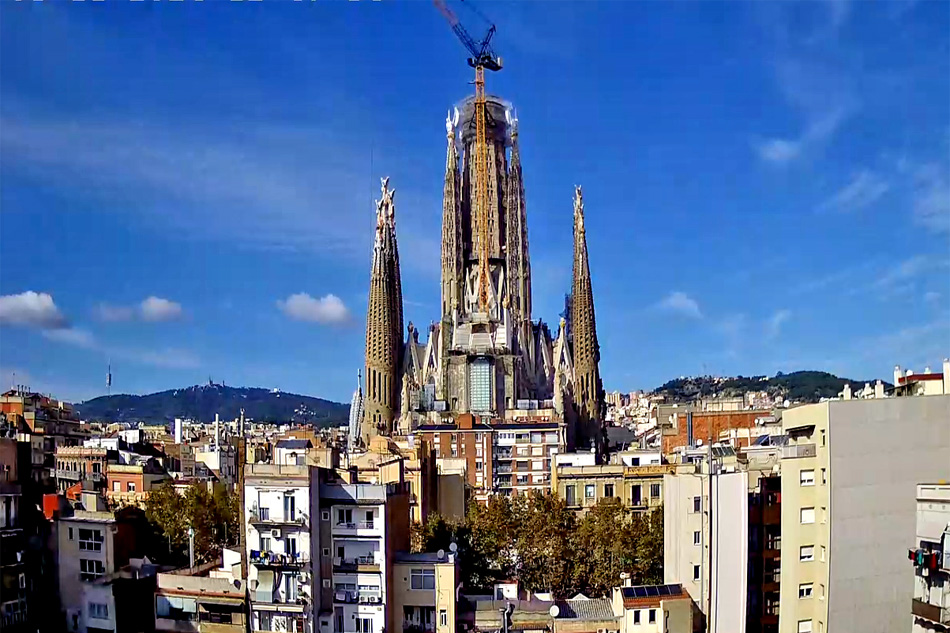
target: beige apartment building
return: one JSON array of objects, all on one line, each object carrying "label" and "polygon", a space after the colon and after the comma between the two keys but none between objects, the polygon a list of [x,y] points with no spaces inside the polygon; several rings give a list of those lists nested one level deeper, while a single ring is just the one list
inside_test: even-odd
[{"label": "beige apartment building", "polygon": [[627,466],[620,464],[602,465],[556,466],[552,482],[552,489],[562,498],[566,500],[568,507],[583,513],[603,498],[618,498],[627,507],[636,511],[648,511],[663,505],[664,476],[675,472],[675,465],[663,465]]},{"label": "beige apartment building", "polygon": [[918,397],[832,401],[786,410],[781,421],[790,443],[783,449],[781,499],[780,633],[824,633],[828,631],[861,631],[865,633],[889,633],[908,629],[907,610],[913,596],[913,567],[907,563],[907,543],[914,541],[916,516],[915,495],[917,482],[950,478],[950,396],[938,395]]},{"label": "beige apartment building", "polygon": [[390,606],[388,630],[394,633],[456,633],[456,607],[455,592],[459,582],[458,567],[455,553],[441,552],[441,557],[438,553],[396,554],[393,566],[393,589]]}]

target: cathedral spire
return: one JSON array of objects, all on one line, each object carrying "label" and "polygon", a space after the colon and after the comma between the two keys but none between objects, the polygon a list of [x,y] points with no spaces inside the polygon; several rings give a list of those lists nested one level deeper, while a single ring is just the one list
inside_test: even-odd
[{"label": "cathedral spire", "polygon": [[364,398],[362,388],[362,371],[358,372],[358,379],[357,386],[351,399],[349,418],[349,445],[351,448],[356,446],[360,439],[360,434],[363,417],[363,404]]},{"label": "cathedral spire", "polygon": [[506,254],[509,288],[515,318],[522,323],[531,320],[531,286],[530,263],[528,252],[527,225],[523,183],[518,138],[518,120],[507,113],[511,140],[511,157],[508,176],[506,208],[507,222]]},{"label": "cathedral spire", "polygon": [[597,449],[598,454],[602,454],[604,445],[603,414],[604,407],[602,383],[599,373],[599,346],[597,338],[592,290],[584,221],[584,209],[581,187],[576,185],[574,201],[574,251],[571,305],[571,333],[574,369],[574,401],[578,417],[577,436],[579,442],[587,442]]},{"label": "cathedral spire", "polygon": [[450,112],[446,119],[447,151],[443,197],[442,250],[441,258],[442,270],[442,311],[443,319],[451,319],[453,313],[460,307],[463,283],[462,236],[460,205],[460,183],[459,158],[456,140],[456,127],[459,117],[457,108],[454,113]]},{"label": "cathedral spire", "polygon": [[366,389],[360,437],[365,442],[377,434],[389,434],[392,430],[394,419],[399,409],[399,371],[401,364],[403,312],[398,252],[395,228],[394,191],[388,188],[389,179],[384,178],[381,187],[381,199],[376,202],[376,227],[367,316],[366,339]]}]

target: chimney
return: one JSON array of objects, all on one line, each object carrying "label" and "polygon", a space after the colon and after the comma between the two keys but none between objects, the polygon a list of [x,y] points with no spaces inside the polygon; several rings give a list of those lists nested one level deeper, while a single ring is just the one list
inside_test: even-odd
[{"label": "chimney", "polygon": [[884,385],[882,381],[878,379],[875,384],[874,391],[874,395],[875,399],[881,399],[885,397]]},{"label": "chimney", "polygon": [[843,388],[842,397],[843,400],[852,400],[852,390],[850,384],[846,383]]},{"label": "chimney", "polygon": [[931,368],[930,366],[926,366],[924,370],[924,374],[930,374],[931,372]]},{"label": "chimney", "polygon": [[894,369],[894,386],[898,386],[900,382],[900,379],[904,376],[899,365],[896,365]]}]

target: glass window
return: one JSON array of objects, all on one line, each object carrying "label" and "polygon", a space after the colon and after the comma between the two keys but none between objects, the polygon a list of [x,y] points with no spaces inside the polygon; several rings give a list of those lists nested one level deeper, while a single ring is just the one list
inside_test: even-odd
[{"label": "glass window", "polygon": [[640,610],[634,610],[633,615],[633,621],[634,625],[639,625],[641,622],[641,614]]},{"label": "glass window", "polygon": [[357,618],[357,633],[371,633],[372,629],[372,619],[360,617],[361,618]]},{"label": "glass window", "polygon": [[492,364],[486,359],[476,359],[469,364],[469,388],[470,410],[474,412],[488,412],[492,410],[491,383],[491,372]]},{"label": "glass window", "polygon": [[103,534],[100,530],[86,529],[79,528],[79,549],[82,551],[102,551]]},{"label": "glass window", "polygon": [[701,512],[701,501],[702,501],[700,496],[695,496],[693,499],[693,512],[696,513]]},{"label": "glass window", "polygon": [[824,485],[827,483],[827,473],[825,468],[821,468],[821,484]]},{"label": "glass window", "polygon": [[614,495],[614,484],[605,484],[604,489],[604,496],[608,498],[612,498]]},{"label": "glass window", "polygon": [[435,590],[435,572],[431,569],[411,569],[410,577],[412,590]]},{"label": "glass window", "polygon": [[800,561],[805,562],[814,561],[814,546],[812,545],[800,546]]},{"label": "glass window", "polygon": [[635,507],[642,505],[641,490],[641,485],[633,485],[631,488],[631,505]]},{"label": "glass window", "polygon": [[813,591],[813,583],[803,583],[799,585],[799,599],[807,599],[812,597]]},{"label": "glass window", "polygon": [[814,507],[808,507],[806,508],[801,508],[800,513],[800,524],[813,524],[815,521],[815,511]]},{"label": "glass window", "polygon": [[113,485],[113,491],[115,492],[119,492],[121,491],[120,486],[121,486],[120,482],[114,480]]},{"label": "glass window", "polygon": [[577,505],[576,496],[576,490],[574,485],[566,485],[565,490],[566,506],[573,506]]},{"label": "glass window", "polygon": [[656,483],[657,484],[651,484],[650,491],[651,489],[651,497],[655,499],[660,498],[661,494],[661,488],[660,484]]},{"label": "glass window", "polygon": [[109,615],[108,604],[93,603],[89,603],[89,617],[97,619],[108,619]]},{"label": "glass window", "polygon": [[74,532],[72,527],[68,527],[68,540],[72,541],[73,539],[74,541]]},{"label": "glass window", "polygon": [[800,471],[800,486],[814,486],[815,482],[814,471],[813,469],[809,469]]},{"label": "glass window", "polygon": [[656,609],[650,609],[649,612],[649,616],[648,621],[651,625],[656,623]]},{"label": "glass window", "polygon": [[693,541],[694,545],[699,545],[701,541],[701,535],[700,531],[694,531],[693,534]]},{"label": "glass window", "polygon": [[439,625],[443,627],[448,626],[447,615],[447,610],[443,609],[440,609],[439,614]]},{"label": "glass window", "polygon": [[84,582],[91,582],[105,573],[104,566],[102,561],[96,560],[80,559],[80,568],[81,572],[80,576],[80,580]]},{"label": "glass window", "polygon": [[700,565],[694,565],[693,568],[693,580],[696,581],[700,579],[701,569],[700,570]]},{"label": "glass window", "polygon": [[826,555],[826,549],[824,545],[820,546],[820,560],[825,563]]},{"label": "glass window", "polygon": [[596,495],[596,488],[594,484],[586,484],[585,487],[585,500],[593,500]]},{"label": "glass window", "polygon": [[136,487],[134,482],[128,482],[127,487],[128,492],[134,492],[136,491]]},{"label": "glass window", "polygon": [[799,620],[797,629],[798,633],[812,633],[812,620]]}]

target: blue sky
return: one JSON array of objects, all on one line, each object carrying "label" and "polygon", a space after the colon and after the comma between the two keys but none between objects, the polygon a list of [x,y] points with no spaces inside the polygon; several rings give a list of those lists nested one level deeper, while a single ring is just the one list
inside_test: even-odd
[{"label": "blue sky", "polygon": [[[430,2],[1,3],[0,8],[0,375],[75,401],[104,393],[107,361],[112,360],[115,392],[147,392],[206,381],[270,387],[347,401],[363,359],[364,318],[378,177],[388,175],[394,188],[407,318],[422,326],[437,317],[445,110],[472,91],[462,48]],[[950,354],[950,4],[945,2],[535,2],[479,4],[498,23],[497,47],[506,69],[489,77],[489,90],[514,102],[520,119],[536,315],[555,325],[570,283],[573,184],[583,184],[605,388],[652,388],[679,374],[758,374],[817,368],[858,378],[889,377],[895,362],[920,370]],[[474,15],[455,5],[474,32],[482,30]]]}]

